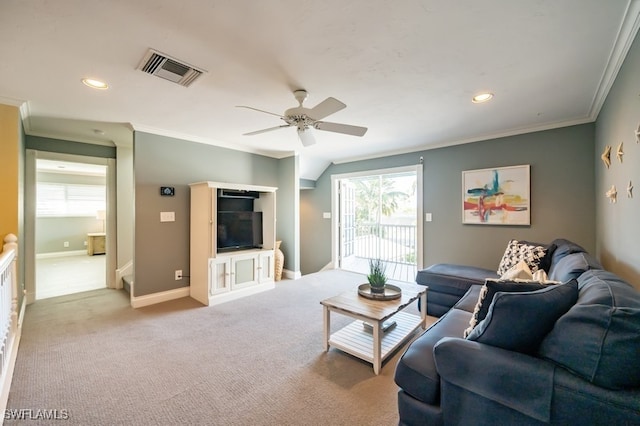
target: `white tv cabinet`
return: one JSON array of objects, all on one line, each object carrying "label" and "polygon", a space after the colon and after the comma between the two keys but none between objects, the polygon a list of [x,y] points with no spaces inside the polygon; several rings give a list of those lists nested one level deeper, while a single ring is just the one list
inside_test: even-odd
[{"label": "white tv cabinet", "polygon": [[[200,182],[190,184],[191,194],[190,233],[190,296],[207,306],[214,305],[274,288],[274,261],[276,218],[276,188],[272,187],[212,182]],[[233,194],[222,198],[245,198],[242,193],[253,193],[251,200],[253,211],[262,212],[263,248],[218,252],[217,244],[219,191]]]}]

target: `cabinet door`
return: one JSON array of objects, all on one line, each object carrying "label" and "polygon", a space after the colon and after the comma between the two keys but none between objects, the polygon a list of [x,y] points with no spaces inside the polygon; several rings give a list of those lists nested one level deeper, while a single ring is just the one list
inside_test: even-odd
[{"label": "cabinet door", "polygon": [[259,282],[269,282],[274,281],[275,267],[275,263],[274,251],[265,251],[260,253],[259,258],[259,272],[258,274]]},{"label": "cabinet door", "polygon": [[231,275],[231,288],[232,290],[250,286],[258,283],[258,265],[259,255],[255,253],[233,256],[231,259],[231,266],[232,270]]},{"label": "cabinet door", "polygon": [[210,281],[209,286],[209,294],[210,296],[230,291],[231,263],[228,258],[214,258],[209,260],[209,277]]}]

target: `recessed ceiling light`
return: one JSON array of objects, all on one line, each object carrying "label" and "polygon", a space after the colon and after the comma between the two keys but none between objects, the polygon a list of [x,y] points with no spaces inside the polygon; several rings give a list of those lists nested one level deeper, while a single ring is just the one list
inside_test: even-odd
[{"label": "recessed ceiling light", "polygon": [[109,87],[107,83],[99,80],[88,78],[84,78],[81,82],[89,87],[96,89],[105,90]]},{"label": "recessed ceiling light", "polygon": [[482,103],[488,101],[493,98],[494,94],[487,92],[485,93],[481,93],[473,97],[472,100],[473,103]]}]

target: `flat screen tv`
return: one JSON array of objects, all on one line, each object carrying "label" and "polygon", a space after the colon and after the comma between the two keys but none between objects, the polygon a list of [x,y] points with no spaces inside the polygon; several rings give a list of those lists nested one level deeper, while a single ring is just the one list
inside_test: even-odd
[{"label": "flat screen tv", "polygon": [[255,248],[261,248],[263,244],[262,212],[246,211],[219,211],[217,215],[217,247],[220,252]]}]

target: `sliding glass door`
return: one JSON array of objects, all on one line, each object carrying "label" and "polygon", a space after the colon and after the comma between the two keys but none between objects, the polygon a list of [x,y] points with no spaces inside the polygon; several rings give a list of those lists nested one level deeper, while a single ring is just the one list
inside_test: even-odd
[{"label": "sliding glass door", "polygon": [[339,220],[335,224],[338,237],[338,266],[342,269],[364,273],[368,272],[369,259],[381,259],[386,266],[386,272],[390,279],[413,282],[417,271],[420,248],[418,228],[419,209],[418,170],[415,166],[408,170],[373,172],[369,174],[346,175],[337,179]]}]

